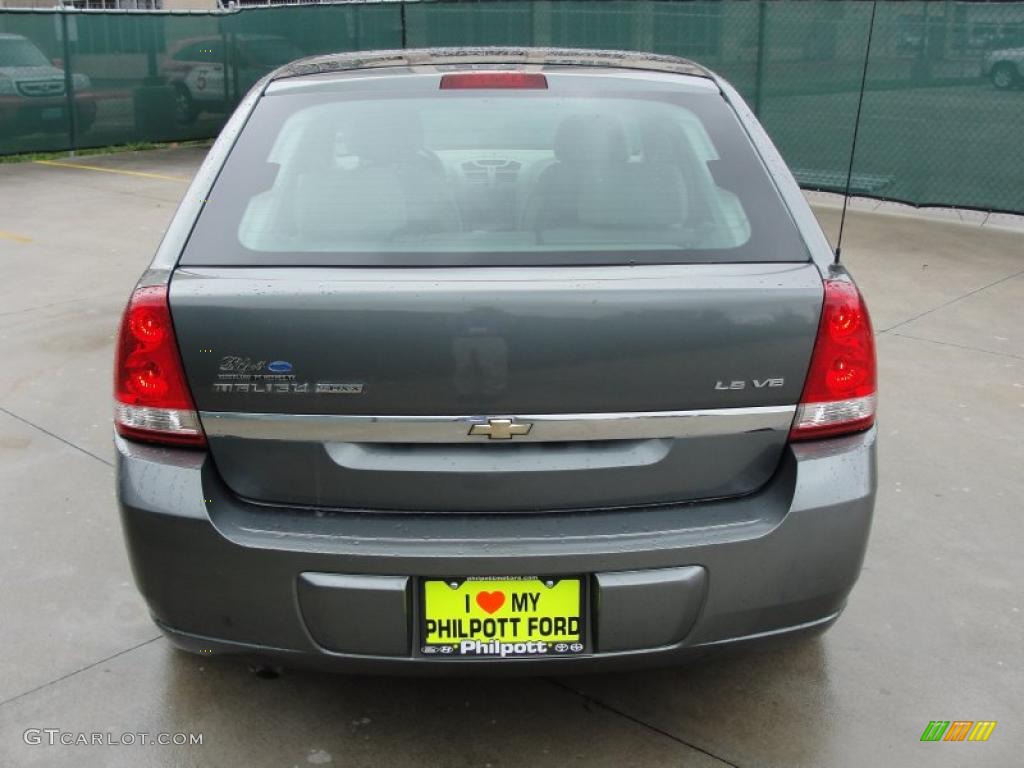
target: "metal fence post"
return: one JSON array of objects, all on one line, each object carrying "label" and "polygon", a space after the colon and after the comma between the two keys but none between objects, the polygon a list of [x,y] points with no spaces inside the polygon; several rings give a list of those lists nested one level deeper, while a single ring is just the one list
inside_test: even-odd
[{"label": "metal fence post", "polygon": [[753,109],[755,115],[760,119],[762,108],[763,71],[765,60],[765,42],[766,20],[767,0],[759,0],[758,11],[757,54],[756,62],[754,102]]},{"label": "metal fence post", "polygon": [[352,41],[352,49],[357,51],[362,50],[362,31],[363,15],[358,7],[354,7],[350,10],[352,14],[351,19],[353,20],[352,27],[353,32]]},{"label": "metal fence post", "polygon": [[60,11],[62,45],[63,49],[63,62],[65,94],[68,114],[69,140],[70,154],[74,155],[77,149],[77,117],[75,105],[70,42],[66,8],[62,7]]},{"label": "metal fence post", "polygon": [[401,35],[401,48],[404,49],[407,47],[406,15],[406,4],[404,1],[400,3],[400,13]]},{"label": "metal fence post", "polygon": [[239,69],[239,62],[238,37],[236,33],[232,31],[229,35],[229,60],[231,64],[231,79],[232,107],[241,100]]},{"label": "metal fence post", "polygon": [[218,18],[218,25],[222,49],[221,48],[222,96],[225,112],[230,111],[231,107],[229,70],[230,62],[229,42],[225,18],[223,15]]}]

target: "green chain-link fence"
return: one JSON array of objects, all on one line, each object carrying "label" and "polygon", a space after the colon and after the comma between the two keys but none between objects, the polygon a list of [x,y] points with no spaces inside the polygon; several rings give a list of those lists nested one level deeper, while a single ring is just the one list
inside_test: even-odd
[{"label": "green chain-link fence", "polygon": [[[722,73],[745,95],[805,187],[841,191],[845,185],[873,3],[860,0],[728,0],[724,2],[563,0],[543,2],[483,0],[479,2],[411,2],[291,6],[208,13],[0,11],[0,154],[215,136],[231,108],[258,77],[286,60],[320,52],[444,45],[549,45],[633,49],[688,56]],[[882,2],[877,3],[859,137],[851,184],[855,193],[925,205],[950,205],[1024,213],[1024,3]]]}]

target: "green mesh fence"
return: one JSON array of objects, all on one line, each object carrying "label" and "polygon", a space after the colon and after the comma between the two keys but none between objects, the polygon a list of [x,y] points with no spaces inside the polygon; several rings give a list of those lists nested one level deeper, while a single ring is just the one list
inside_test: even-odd
[{"label": "green mesh fence", "polygon": [[[208,13],[0,11],[0,154],[213,137],[245,90],[265,72],[293,58],[319,52],[447,45],[547,45],[632,49],[687,56],[723,74],[747,97],[804,187],[840,191],[845,187],[872,5],[860,0],[728,0],[724,2],[563,0],[547,2],[483,0],[476,2],[424,2],[283,6]],[[923,205],[948,205],[1024,213],[1024,3],[878,2],[851,189],[859,194]]]}]

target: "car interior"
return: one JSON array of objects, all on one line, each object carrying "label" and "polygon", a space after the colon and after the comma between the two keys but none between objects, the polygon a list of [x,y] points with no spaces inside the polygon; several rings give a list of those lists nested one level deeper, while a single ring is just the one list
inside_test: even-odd
[{"label": "car interior", "polygon": [[371,110],[338,116],[338,120],[308,119],[290,131],[286,125],[269,158],[280,166],[271,189],[254,197],[241,221],[239,237],[245,246],[257,250],[387,250],[430,249],[503,250],[508,249],[733,247],[749,238],[749,225],[736,195],[716,185],[704,159],[698,156],[695,144],[706,152],[711,143],[693,142],[681,125],[642,112],[623,118],[606,110],[566,110],[547,121],[544,134],[512,140],[499,129],[475,133],[472,147],[447,131],[442,121],[426,126],[423,113],[410,110],[399,119],[381,119]]}]

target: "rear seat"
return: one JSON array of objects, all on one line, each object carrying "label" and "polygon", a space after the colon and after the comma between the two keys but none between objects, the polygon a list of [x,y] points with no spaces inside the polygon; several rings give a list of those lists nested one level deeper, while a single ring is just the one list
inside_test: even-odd
[{"label": "rear seat", "polygon": [[573,115],[564,119],[557,129],[554,148],[556,161],[540,175],[528,200],[524,214],[524,228],[536,231],[548,242],[592,238],[601,240],[601,230],[617,229],[636,230],[640,238],[648,231],[654,240],[664,239],[664,231],[680,227],[687,221],[688,213],[686,185],[678,165],[664,152],[650,151],[662,148],[646,145],[642,163],[631,160],[624,130],[616,120],[585,115]]},{"label": "rear seat", "polygon": [[345,135],[347,153],[358,160],[355,168],[337,168],[334,153],[336,137],[332,131],[325,141],[330,147],[324,167],[312,168],[298,178],[295,209],[300,239],[342,245],[347,239],[356,244],[361,240],[376,243],[444,232],[461,231],[460,218],[448,179],[438,158],[422,147],[422,129],[414,119],[396,119],[387,121],[370,121],[348,126]]}]

